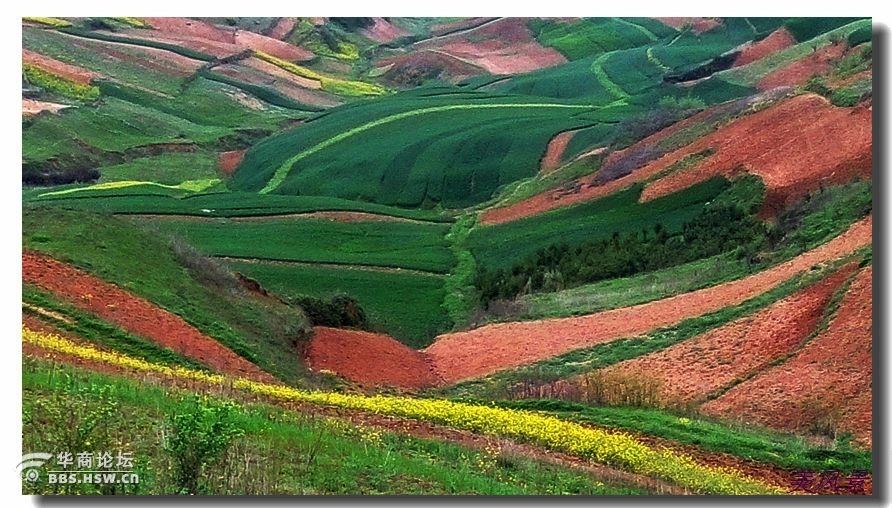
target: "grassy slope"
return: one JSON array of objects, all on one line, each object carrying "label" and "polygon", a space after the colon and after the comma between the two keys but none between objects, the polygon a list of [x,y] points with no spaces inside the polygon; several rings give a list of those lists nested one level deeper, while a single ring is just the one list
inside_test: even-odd
[{"label": "grassy slope", "polygon": [[[474,450],[455,444],[356,427],[338,421],[290,412],[269,405],[237,405],[232,421],[246,433],[231,447],[226,464],[211,464],[199,484],[215,494],[612,494],[639,494],[637,489],[620,485],[606,485],[580,473],[534,461],[521,456]],[[24,449],[65,449],[72,425],[79,426],[104,409],[115,408],[100,422],[111,431],[95,437],[109,450],[134,451],[136,471],[140,473],[138,491],[128,493],[151,494],[176,493],[167,469],[172,460],[162,450],[161,431],[164,419],[191,409],[180,393],[149,385],[36,360],[26,360],[23,366],[23,414],[26,430],[23,436]],[[26,484],[26,493],[54,493],[53,487],[44,483]],[[90,486],[85,486],[79,493],[96,493]]]},{"label": "grassy slope", "polygon": [[187,180],[209,179],[218,178],[215,154],[203,151],[183,153],[170,153],[136,159],[132,161],[104,167],[100,170],[101,175],[99,182],[104,182],[134,180],[150,180],[158,183],[175,185]]},{"label": "grassy slope", "polygon": [[215,289],[201,282],[177,260],[165,238],[125,220],[102,215],[47,209],[25,209],[23,213],[23,248],[45,253],[69,263],[145,298],[184,319],[194,326],[281,379],[294,383],[303,379],[305,371],[298,360],[293,342],[306,334],[309,325],[301,310],[262,302],[243,293]]}]

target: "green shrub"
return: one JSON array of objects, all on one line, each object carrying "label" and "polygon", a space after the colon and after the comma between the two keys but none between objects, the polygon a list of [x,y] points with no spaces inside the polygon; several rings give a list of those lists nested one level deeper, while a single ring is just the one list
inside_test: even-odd
[{"label": "green shrub", "polygon": [[187,399],[187,410],[169,417],[166,426],[168,432],[165,436],[163,448],[172,458],[174,465],[174,480],[181,494],[199,494],[201,475],[207,465],[215,464],[224,459],[225,453],[235,439],[244,435],[244,430],[236,425],[234,418],[239,406],[230,401],[216,402],[205,396],[193,396]]}]

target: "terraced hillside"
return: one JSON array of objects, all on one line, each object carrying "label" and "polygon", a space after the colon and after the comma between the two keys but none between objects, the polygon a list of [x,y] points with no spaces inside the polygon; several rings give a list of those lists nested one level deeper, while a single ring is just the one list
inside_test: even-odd
[{"label": "terraced hillside", "polygon": [[43,494],[584,494],[592,495],[717,494],[869,494],[873,492],[872,278],[873,182],[872,19],[859,18],[32,18],[22,18],[22,245],[23,449],[82,452],[84,447],[132,451],[139,484],[51,484],[42,465],[24,473],[23,492]]}]

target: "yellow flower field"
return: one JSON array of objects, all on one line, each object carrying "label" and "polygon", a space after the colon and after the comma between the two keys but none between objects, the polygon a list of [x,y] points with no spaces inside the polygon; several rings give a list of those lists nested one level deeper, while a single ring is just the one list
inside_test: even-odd
[{"label": "yellow flower field", "polygon": [[382,395],[369,396],[305,390],[241,379],[233,379],[184,368],[159,365],[117,353],[102,351],[90,346],[77,344],[58,335],[43,333],[23,327],[23,340],[48,350],[131,369],[159,373],[166,376],[221,385],[230,383],[235,388],[277,399],[338,407],[421,420],[475,432],[506,437],[539,444],[548,448],[641,474],[662,478],[697,493],[720,494],[784,494],[784,490],[747,477],[736,471],[698,464],[690,457],[667,450],[650,447],[625,434],[596,429],[529,411],[507,409],[442,400]]}]

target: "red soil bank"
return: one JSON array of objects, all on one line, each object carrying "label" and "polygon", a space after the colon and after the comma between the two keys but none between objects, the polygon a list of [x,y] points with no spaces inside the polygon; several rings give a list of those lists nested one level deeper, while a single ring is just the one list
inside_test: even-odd
[{"label": "red soil bank", "polygon": [[768,37],[767,37],[744,48],[734,61],[733,67],[745,65],[761,59],[771,54],[796,44],[796,39],[783,27],[771,33]]},{"label": "red soil bank", "polygon": [[768,74],[758,82],[757,87],[761,90],[766,90],[780,86],[793,86],[805,83],[808,79],[817,74],[825,74],[831,71],[835,62],[842,58],[847,49],[847,45],[843,43],[833,43],[819,49],[810,55],[795,61]]},{"label": "red soil bank", "polygon": [[170,34],[204,39],[214,41],[228,43],[233,43],[232,29],[225,29],[203,21],[179,17],[148,17],[142,18],[144,22],[156,30],[165,34]]},{"label": "red soil bank", "polygon": [[872,169],[872,110],[866,107],[842,108],[832,106],[825,98],[812,94],[795,97],[755,114],[744,117],[700,139],[653,162],[633,173],[641,178],[655,174],[687,155],[711,148],[716,152],[695,166],[672,173],[650,184],[642,193],[641,200],[646,201],[673,193],[718,175],[733,176],[744,171],[760,176],[767,187],[766,208],[776,209],[824,185],[847,182],[860,177],[870,177]]},{"label": "red soil bank", "polygon": [[540,172],[547,173],[559,167],[564,153],[568,145],[576,131],[571,131],[559,132],[556,136],[551,139],[547,147],[546,152],[542,159],[540,166]]},{"label": "red soil bank", "polygon": [[310,51],[276,39],[245,30],[236,30],[234,37],[234,43],[243,49],[250,49],[260,51],[288,61],[308,61],[313,59],[315,55]]},{"label": "red soil bank", "polygon": [[308,346],[306,356],[307,365],[315,370],[329,370],[359,384],[370,386],[378,386],[382,385],[405,388],[421,388],[433,386],[438,383],[436,377],[422,354],[386,335],[360,331],[321,327],[316,327],[314,336]]},{"label": "red soil bank", "polygon": [[278,19],[274,25],[266,35],[277,40],[282,40],[291,33],[298,20],[292,17],[284,17]]},{"label": "red soil bank", "polygon": [[229,151],[220,153],[218,157],[218,169],[221,174],[225,176],[230,176],[242,161],[247,150],[241,150]]},{"label": "red soil bank", "polygon": [[[304,87],[302,83],[311,81],[292,75],[288,76],[279,72],[286,72],[273,65],[266,62],[261,62],[254,58],[249,58],[238,64],[221,65],[214,68],[215,72],[252,84],[271,87],[282,94],[303,104],[314,105],[322,107],[330,107],[341,103],[337,98],[323,91]],[[274,75],[269,74],[271,71]]]},{"label": "red soil bank", "polygon": [[33,116],[45,111],[52,113],[54,113],[71,106],[47,102],[46,102],[22,98],[22,116]]},{"label": "red soil bank", "polygon": [[478,28],[440,39],[419,42],[416,47],[420,49],[436,49],[483,68],[492,74],[511,74],[527,72],[567,62],[565,58],[554,49],[540,46],[526,25],[526,20],[522,18],[506,18],[491,23],[485,24]]},{"label": "red soil bank", "polygon": [[687,24],[691,24],[693,32],[699,34],[713,29],[721,25],[721,21],[714,18],[690,17],[657,17],[656,19],[666,25],[676,29],[680,29]]},{"label": "red soil bank", "polygon": [[860,272],[841,301],[839,310],[826,331],[809,343],[787,362],[772,368],[730,390],[722,396],[704,405],[703,412],[789,430],[809,430],[809,426],[822,419],[834,425],[840,430],[853,432],[857,439],[867,445],[871,444],[871,433],[872,319],[872,267],[867,267]]},{"label": "red soil bank", "polygon": [[474,17],[445,23],[436,24],[431,27],[431,34],[434,36],[442,36],[446,34],[462,30],[470,29],[492,20],[496,18]]},{"label": "red soil bank", "polygon": [[80,84],[87,85],[94,79],[100,77],[99,74],[77,66],[65,63],[29,50],[22,48],[22,58],[23,64],[30,64],[52,74]]},{"label": "red soil bank", "polygon": [[409,33],[395,26],[383,18],[379,17],[373,17],[374,23],[371,27],[361,30],[361,33],[372,40],[381,43],[385,43],[404,36],[409,35]]},{"label": "red soil bank", "polygon": [[273,377],[213,339],[205,335],[179,317],[155,305],[116,286],[42,254],[25,251],[22,257],[23,270],[22,275],[23,282],[33,284],[53,293],[79,308],[92,313],[129,332],[147,339],[206,365],[217,372],[269,382],[277,382]]},{"label": "red soil bank", "polygon": [[742,279],[644,304],[601,312],[585,316],[524,322],[494,324],[467,331],[442,335],[425,350],[439,376],[448,384],[489,374],[500,370],[536,362],[574,350],[622,338],[643,334],[657,328],[673,325],[683,320],[734,305],[767,291],[798,273],[809,269],[816,264],[838,258],[871,243],[872,217],[867,217],[833,240],[782,264]]},{"label": "red soil bank", "polygon": [[640,376],[660,382],[663,399],[668,403],[700,400],[737,379],[765,368],[775,359],[791,352],[809,336],[821,321],[822,315],[833,294],[857,268],[855,264],[850,264],[821,281],[754,314],[735,321],[659,352],[620,363],[603,371],[608,373],[617,372],[625,375]]}]

